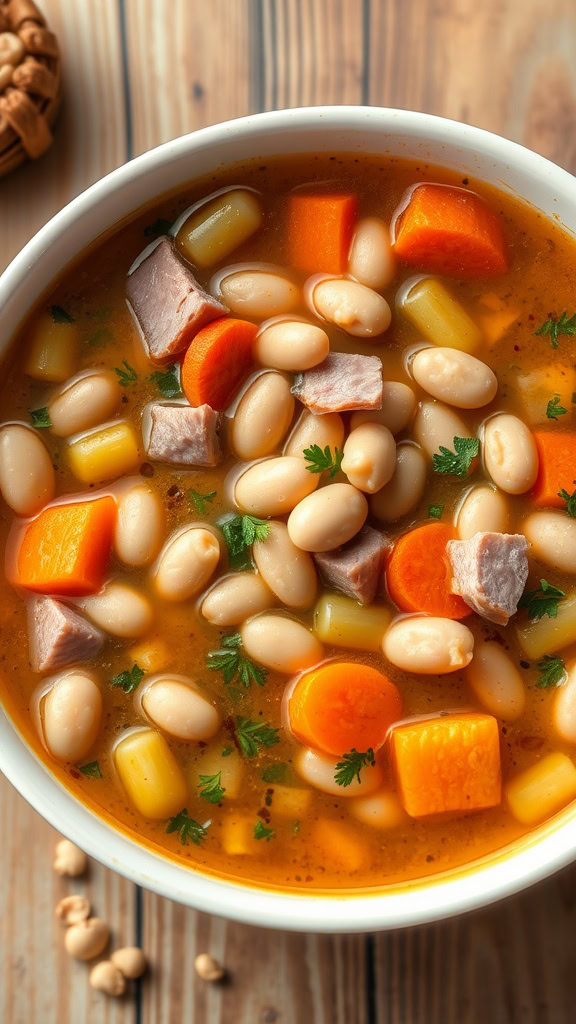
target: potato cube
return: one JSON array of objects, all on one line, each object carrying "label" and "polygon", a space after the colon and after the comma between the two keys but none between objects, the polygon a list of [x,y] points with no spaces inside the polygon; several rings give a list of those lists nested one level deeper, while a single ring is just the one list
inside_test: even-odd
[{"label": "potato cube", "polygon": [[566,594],[565,598],[558,602],[557,617],[553,618],[546,616],[535,622],[530,622],[516,629],[519,644],[528,659],[536,661],[548,654],[554,653],[576,642],[576,592]]},{"label": "potato cube", "polygon": [[454,348],[471,353],[477,350],[482,342],[482,333],[477,325],[440,280],[428,278],[415,283],[402,300],[401,308],[404,315],[428,340],[437,345]]},{"label": "potato cube", "polygon": [[68,448],[68,457],[70,466],[75,476],[82,482],[88,484],[110,480],[134,470],[138,464],[140,456],[138,444],[132,427],[126,421],[119,421],[104,428],[90,432],[71,442]]},{"label": "potato cube", "polygon": [[273,791],[270,809],[273,815],[277,816],[297,819],[304,816],[309,810],[313,795],[311,790],[274,784],[271,787]]},{"label": "potato cube", "polygon": [[254,829],[257,819],[252,817],[234,815],[230,815],[222,822],[221,841],[224,852],[233,856],[241,856],[258,852],[258,845],[259,841],[254,839]]},{"label": "potato cube", "polygon": [[145,728],[130,733],[117,744],[114,755],[115,764],[121,781],[127,795],[138,811],[146,818],[162,820],[173,816],[185,807],[187,799],[187,787],[180,767],[163,736],[154,730]]},{"label": "potato cube", "polygon": [[[532,426],[550,424],[551,420],[547,415],[548,402],[557,396],[559,400],[558,405],[565,409],[570,413],[572,409],[572,396],[575,390],[576,378],[574,367],[567,364],[553,362],[529,372],[515,371],[514,382],[522,406],[523,418]],[[564,413],[560,419],[565,422]]]},{"label": "potato cube", "polygon": [[380,652],[382,639],[390,623],[391,613],[388,608],[376,606],[362,606],[352,599],[341,595],[325,594],[319,599],[314,611],[314,631],[320,640],[327,644],[340,647]]},{"label": "potato cube", "polygon": [[244,774],[244,763],[241,756],[235,748],[226,756],[222,756],[223,751],[226,747],[225,743],[220,739],[215,741],[205,748],[198,760],[193,767],[191,782],[192,789],[197,792],[200,784],[200,776],[212,776],[220,773],[220,785],[225,791],[224,800],[236,799],[239,794]]},{"label": "potato cube", "polygon": [[314,823],[312,831],[312,841],[319,849],[322,856],[340,863],[347,872],[353,872],[365,866],[368,858],[368,851],[365,841],[360,839],[355,833],[353,827],[330,819],[320,819]]},{"label": "potato cube", "polygon": [[75,372],[78,352],[78,331],[75,323],[56,321],[50,313],[45,313],[37,320],[32,332],[25,368],[26,375],[45,382],[64,382]]},{"label": "potato cube", "polygon": [[576,797],[576,766],[565,753],[555,752],[545,756],[539,761],[510,780],[505,787],[505,796],[511,812],[518,821],[527,825],[535,825],[556,812]]},{"label": "potato cube", "polygon": [[199,267],[211,267],[225,258],[252,235],[260,226],[262,219],[261,207],[257,196],[249,190],[235,189],[226,192],[200,208],[187,219],[178,232],[177,243],[182,253],[190,262]]}]

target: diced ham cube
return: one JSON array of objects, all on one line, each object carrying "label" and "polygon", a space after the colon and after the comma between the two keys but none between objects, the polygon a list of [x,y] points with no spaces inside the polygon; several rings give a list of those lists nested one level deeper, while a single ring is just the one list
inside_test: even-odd
[{"label": "diced ham cube", "polygon": [[50,597],[42,597],[31,603],[29,612],[30,663],[34,672],[46,672],[91,659],[98,654],[104,642],[104,635],[99,629],[66,605]]},{"label": "diced ham cube", "polygon": [[370,604],[375,598],[382,575],[384,558],[389,546],[389,541],[383,533],[369,526],[364,526],[357,536],[339,549],[314,554],[314,559],[321,576],[327,586],[332,587],[353,598],[364,605]]},{"label": "diced ham cube", "polygon": [[382,364],[379,357],[345,353],[331,352],[322,363],[303,373],[292,389],[295,396],[306,406],[317,414],[363,409],[380,409],[382,405],[383,386],[382,381]]},{"label": "diced ham cube", "polygon": [[168,359],[187,347],[198,332],[206,323],[227,313],[226,306],[205,292],[190,270],[178,256],[173,242],[166,236],[127,278],[127,297],[152,357],[158,360]]},{"label": "diced ham cube", "polygon": [[500,625],[506,625],[509,619],[517,610],[517,606],[524,589],[529,572],[527,552],[529,546],[524,536],[491,532],[479,532],[466,541],[448,541],[447,548],[453,574],[452,592],[460,595],[471,608],[486,619]]},{"label": "diced ham cube", "polygon": [[221,459],[221,451],[218,433],[220,415],[208,405],[197,407],[173,404],[156,403],[150,406],[151,428],[147,449],[149,458],[173,464],[201,467],[214,467]]}]

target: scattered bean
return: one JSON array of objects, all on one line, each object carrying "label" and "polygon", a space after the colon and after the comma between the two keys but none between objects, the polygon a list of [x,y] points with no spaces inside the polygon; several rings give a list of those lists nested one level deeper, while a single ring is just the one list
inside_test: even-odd
[{"label": "scattered bean", "polygon": [[318,486],[319,478],[317,474],[309,473],[304,459],[291,456],[282,456],[260,462],[252,466],[243,473],[236,482],[234,497],[238,506],[246,512],[256,516],[264,517],[282,515],[289,512]]},{"label": "scattered bean", "polygon": [[254,357],[261,365],[285,371],[302,372],[322,362],[331,350],[328,336],[324,330],[315,325],[298,321],[281,321],[266,328],[257,336],[254,347]]},{"label": "scattered bean", "polygon": [[231,443],[234,450],[241,459],[249,460],[260,458],[270,453],[279,445],[290,426],[293,417],[295,401],[290,389],[291,383],[283,374],[276,372],[263,373],[254,380],[243,396],[237,408],[231,423]]},{"label": "scattered bean", "polygon": [[90,916],[90,902],[85,896],[78,894],[74,894],[63,898],[58,903],[56,907],[56,916],[62,921],[64,925],[69,926],[85,920]]},{"label": "scattered bean", "polygon": [[200,978],[206,981],[212,982],[216,982],[220,981],[224,978],[226,973],[224,968],[214,957],[207,953],[197,954],[194,962],[196,971]]},{"label": "scattered bean", "polygon": [[159,596],[168,601],[185,601],[201,591],[207,584],[213,574],[220,559],[221,552],[219,543],[216,537],[211,531],[198,527],[189,527],[169,540],[159,557],[153,576],[154,587]]},{"label": "scattered bean", "polygon": [[68,877],[78,877],[82,875],[86,872],[87,862],[87,858],[85,853],[68,839],[61,839],[56,846],[53,867],[57,874]]},{"label": "scattered bean", "polygon": [[393,476],[396,465],[396,445],[392,434],[388,428],[377,423],[364,423],[351,431],[344,445],[344,455],[341,466],[350,483],[361,491],[372,494],[380,490]]},{"label": "scattered bean", "polygon": [[108,925],[101,919],[92,917],[71,926],[67,929],[64,939],[65,948],[69,955],[77,959],[85,961],[93,959],[101,954],[109,942],[110,932]]},{"label": "scattered bean", "polygon": [[312,300],[315,311],[327,321],[334,324],[349,334],[358,337],[377,337],[387,330],[391,321],[390,307],[384,298],[375,291],[355,281],[337,278],[329,278],[318,283],[313,291]]},{"label": "scattered bean", "polygon": [[111,996],[118,997],[124,995],[126,988],[126,982],[123,974],[118,967],[110,960],[104,960],[95,965],[91,970],[89,976],[89,985],[96,990],[101,991]]},{"label": "scattered bean", "polygon": [[392,522],[409,513],[419,502],[423,494],[427,478],[428,466],[421,448],[409,442],[398,444],[396,452],[396,463],[393,476],[385,486],[370,498],[370,512],[383,522]]},{"label": "scattered bean", "polygon": [[501,490],[511,494],[522,494],[529,490],[535,482],[538,471],[538,455],[533,435],[526,425],[517,416],[501,413],[489,419],[484,428],[484,437],[483,450],[485,466],[493,481]]},{"label": "scattered bean", "polygon": [[220,284],[221,298],[232,314],[262,320],[293,311],[300,304],[300,290],[293,282],[274,273],[256,270],[252,271],[247,270],[236,272],[223,279]]},{"label": "scattered bean", "polygon": [[323,647],[311,631],[300,622],[283,615],[268,613],[264,613],[245,622],[240,630],[244,649],[248,656],[271,670],[289,674],[311,667],[321,661],[323,656]]},{"label": "scattered bean", "polygon": [[474,637],[469,628],[457,621],[441,617],[425,616],[409,616],[399,620],[390,627],[383,640],[383,651],[385,656],[393,665],[407,672],[426,674],[444,674],[459,670],[467,666],[472,660],[474,644]]},{"label": "scattered bean", "polygon": [[121,971],[125,978],[134,979],[141,977],[146,972],[146,959],[142,951],[139,947],[123,947],[113,952],[111,956],[112,963]]},{"label": "scattered bean", "polygon": [[320,552],[334,549],[347,542],[362,528],[368,513],[368,504],[363,494],[350,484],[336,483],[324,487],[315,493],[303,499],[292,511],[288,520],[288,531],[293,544],[306,551]]},{"label": "scattered bean", "polygon": [[32,516],[54,497],[55,490],[55,480],[53,466],[48,452],[42,440],[35,431],[19,424],[6,424],[0,430],[0,491],[5,501],[16,514],[22,516]]}]

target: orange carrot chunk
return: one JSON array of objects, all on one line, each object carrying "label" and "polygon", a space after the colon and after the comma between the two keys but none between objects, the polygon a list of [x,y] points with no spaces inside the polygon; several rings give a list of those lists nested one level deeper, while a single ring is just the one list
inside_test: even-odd
[{"label": "orange carrot chunk", "polygon": [[451,593],[451,573],[446,548],[448,542],[454,538],[455,532],[443,523],[430,523],[405,533],[397,542],[386,565],[386,580],[390,597],[401,610],[409,612],[421,612],[453,619],[462,619],[471,613],[471,609],[460,596]]},{"label": "orange carrot chunk", "polygon": [[394,252],[399,259],[428,272],[467,277],[486,277],[504,273],[508,267],[507,248],[500,219],[480,196],[462,189],[432,184],[421,184],[414,190],[407,207],[401,214],[396,229]]},{"label": "orange carrot chunk", "polygon": [[111,496],[88,501],[50,506],[29,524],[24,533],[18,554],[16,584],[38,593],[68,596],[81,596],[95,593],[101,589],[109,561],[117,513],[116,502]]},{"label": "orange carrot chunk", "polygon": [[539,458],[539,469],[537,479],[531,495],[534,503],[540,506],[565,507],[565,500],[558,494],[563,489],[571,495],[576,485],[576,435],[555,431],[534,432]]},{"label": "orange carrot chunk", "polygon": [[227,318],[216,319],[200,330],[187,350],[182,367],[182,389],[191,406],[197,407],[207,404],[214,410],[224,410],[248,372],[252,362],[253,343],[258,329],[252,322]]},{"label": "orange carrot chunk", "polygon": [[496,806],[501,802],[501,776],[498,721],[492,716],[480,713],[464,713],[410,722],[392,729],[391,742],[401,799],[408,814],[415,818],[446,812],[469,811]]},{"label": "orange carrot chunk", "polygon": [[358,663],[332,662],[302,674],[289,700],[289,718],[292,731],[302,742],[325,753],[340,756],[354,749],[364,752],[371,748],[375,751],[384,743],[388,727],[400,718],[402,711],[401,697],[398,689],[387,677],[372,667]]},{"label": "orange carrot chunk", "polygon": [[289,262],[296,268],[310,274],[323,272],[329,274],[341,274],[346,271],[357,207],[357,200],[355,195],[308,195],[296,194],[290,198],[289,213]]}]

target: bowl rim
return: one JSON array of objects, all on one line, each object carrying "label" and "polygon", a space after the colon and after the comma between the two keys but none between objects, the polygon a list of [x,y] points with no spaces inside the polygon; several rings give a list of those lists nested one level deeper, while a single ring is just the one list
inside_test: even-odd
[{"label": "bowl rim", "polygon": [[[282,891],[216,877],[174,861],[138,843],[89,809],[59,782],[34,753],[0,704],[0,769],[27,801],[58,830],[80,845],[88,854],[143,887],[196,909],[246,923],[297,931],[354,933],[419,925],[475,909],[517,892],[569,864],[576,855],[576,814],[563,813],[517,843],[450,872],[380,889],[323,893]],[[36,263],[70,227],[114,193],[182,155],[212,146],[231,137],[259,137],[268,130],[321,131],[320,120],[329,130],[358,131],[369,127],[472,152],[479,150],[503,169],[515,165],[534,181],[546,180],[547,188],[574,202],[574,177],[550,161],[520,145],[485,130],[429,114],[390,108],[351,106],[320,106],[265,112],[206,127],[150,150],[99,179],[49,220],[18,253],[0,277],[0,316]]]}]

